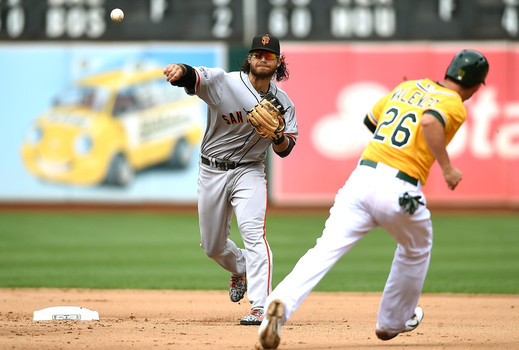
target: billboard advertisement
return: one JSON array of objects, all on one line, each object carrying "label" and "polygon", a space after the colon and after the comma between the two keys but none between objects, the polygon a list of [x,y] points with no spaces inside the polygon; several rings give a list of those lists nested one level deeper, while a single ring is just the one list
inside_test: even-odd
[{"label": "billboard advertisement", "polygon": [[[0,104],[1,108],[0,147],[0,202],[47,202],[196,202],[199,145],[205,126],[206,105],[195,97],[190,97],[181,89],[168,85],[161,73],[163,66],[179,61],[195,65],[226,67],[224,45],[123,44],[23,44],[0,45]],[[280,85],[295,103],[299,130],[297,145],[290,156],[283,159],[273,156],[269,167],[272,202],[277,204],[330,205],[337,191],[357,164],[360,154],[372,135],[363,124],[363,118],[374,102],[403,80],[426,78],[442,81],[446,68],[454,54],[464,47],[484,52],[491,63],[487,82],[473,98],[465,102],[468,118],[448,148],[454,165],[463,171],[463,179],[455,191],[448,190],[438,165],[434,165],[424,190],[430,203],[468,203],[485,205],[519,203],[519,182],[513,180],[519,175],[519,92],[514,80],[519,74],[519,46],[508,43],[479,44],[455,43],[299,44],[281,43],[291,78]]]},{"label": "billboard advertisement", "polygon": [[467,120],[448,147],[452,163],[463,172],[463,179],[454,192],[448,189],[438,165],[434,164],[424,190],[430,203],[465,203],[489,205],[502,205],[508,203],[519,203],[519,183],[516,179],[519,174],[519,89],[515,81],[519,73],[519,46],[509,44],[476,44],[452,43],[439,45],[430,43],[412,44],[393,43],[389,44],[311,45],[286,45],[282,48],[291,74],[289,80],[283,83],[282,88],[288,92],[296,107],[299,130],[298,142],[290,157],[281,160],[273,156],[273,192],[278,203],[299,203],[330,204],[339,188],[341,188],[352,170],[356,167],[360,154],[372,135],[362,123],[366,113],[378,99],[403,80],[427,78],[441,82],[452,57],[463,48],[474,49],[483,52],[491,64],[486,86],[464,104],[467,110]]},{"label": "billboard advertisement", "polygon": [[68,45],[0,45],[0,102],[1,108],[0,149],[1,162],[0,201],[139,201],[194,202],[196,198],[198,163],[198,151],[204,128],[206,107],[197,97],[188,96],[183,89],[171,86],[163,77],[162,70],[169,63],[185,62],[192,65],[223,66],[224,49],[218,45],[182,46],[145,44],[123,45],[76,44]]}]

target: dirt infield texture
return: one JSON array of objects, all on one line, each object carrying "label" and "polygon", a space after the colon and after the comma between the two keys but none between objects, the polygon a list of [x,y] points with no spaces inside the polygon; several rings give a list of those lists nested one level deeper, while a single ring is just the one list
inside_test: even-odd
[{"label": "dirt infield texture", "polygon": [[[249,302],[231,303],[225,291],[166,291],[51,289],[0,289],[0,349],[247,349],[252,350],[259,346],[257,339],[258,326],[239,326],[239,320],[250,310]],[[283,328],[280,350],[311,349],[519,349],[519,296],[488,295],[422,295],[419,303],[425,310],[424,321],[415,331],[403,334],[385,343],[376,338],[374,331],[380,293],[331,293],[313,292]],[[100,321],[33,321],[33,311],[52,306],[79,306],[99,311]]]}]

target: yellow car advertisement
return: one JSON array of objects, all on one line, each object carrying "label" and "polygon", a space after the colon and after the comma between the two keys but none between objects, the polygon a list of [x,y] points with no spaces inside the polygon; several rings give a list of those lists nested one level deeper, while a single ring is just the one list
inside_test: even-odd
[{"label": "yellow car advertisement", "polygon": [[196,203],[200,145],[206,125],[207,106],[197,97],[189,96],[183,89],[170,85],[163,75],[163,68],[170,63],[183,62],[196,66],[227,67],[227,48],[221,43],[186,44],[171,42],[106,43],[90,42],[75,42],[68,44],[40,42],[29,42],[12,45],[0,45],[0,117],[0,202],[63,203]]},{"label": "yellow car advertisement", "polygon": [[53,106],[39,117],[33,125],[22,147],[22,157],[27,168],[34,176],[49,181],[78,185],[104,185],[125,186],[129,184],[137,171],[160,164],[173,169],[182,169],[189,165],[196,147],[200,142],[203,130],[200,120],[202,105],[198,98],[186,94],[182,89],[174,88],[164,80],[161,67],[135,64],[131,66],[85,77],[55,98]]}]

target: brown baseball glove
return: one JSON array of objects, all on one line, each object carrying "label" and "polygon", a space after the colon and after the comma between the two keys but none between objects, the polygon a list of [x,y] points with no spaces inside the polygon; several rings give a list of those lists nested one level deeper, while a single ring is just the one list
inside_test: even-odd
[{"label": "brown baseball glove", "polygon": [[247,120],[261,137],[272,139],[274,141],[279,140],[283,135],[285,125],[283,115],[284,117],[285,110],[282,105],[276,97],[276,96],[271,93],[267,93],[264,97],[252,110],[247,113]]}]

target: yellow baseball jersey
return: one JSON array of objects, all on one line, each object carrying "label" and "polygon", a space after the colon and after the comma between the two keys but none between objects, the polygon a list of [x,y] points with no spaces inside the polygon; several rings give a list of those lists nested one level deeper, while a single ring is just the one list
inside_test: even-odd
[{"label": "yellow baseball jersey", "polygon": [[424,185],[428,177],[430,169],[435,159],[428,147],[422,132],[421,121],[422,116],[425,112],[433,114],[444,125],[446,145],[450,142],[459,128],[466,119],[466,111],[461,98],[457,93],[429,79],[424,79],[403,82],[391,92],[379,100],[367,114],[365,123],[374,133],[373,137],[362,153],[361,158],[386,164],[397,169],[419,180]]}]

